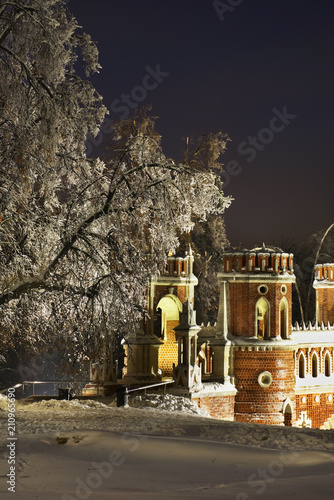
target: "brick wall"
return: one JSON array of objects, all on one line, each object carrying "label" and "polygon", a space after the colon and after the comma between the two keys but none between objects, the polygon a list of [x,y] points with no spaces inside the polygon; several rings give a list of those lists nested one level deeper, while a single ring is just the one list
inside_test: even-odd
[{"label": "brick wall", "polygon": [[[281,424],[285,421],[282,412],[283,402],[289,397],[293,403],[295,398],[294,391],[294,356],[293,351],[280,349],[265,350],[263,351],[245,348],[243,351],[240,347],[235,350],[235,384],[238,391],[236,397],[235,412],[237,421],[244,422],[251,422],[265,424]],[[258,381],[258,377],[263,371],[268,371],[272,377],[272,383],[267,387],[261,387]]]},{"label": "brick wall", "polygon": [[[333,346],[318,348],[320,347],[312,347],[311,349],[301,348],[297,350],[296,357],[296,377],[303,378],[303,373],[300,373],[300,369],[302,369],[303,365],[300,361],[301,355],[302,353],[304,356],[304,376],[311,375],[313,374],[313,364],[312,360],[316,359],[316,365],[317,369],[316,373],[329,376],[333,371]],[[313,357],[314,352],[318,356],[315,358]],[[327,371],[326,368],[326,359],[327,361]]]},{"label": "brick wall", "polygon": [[[280,301],[285,297],[288,303],[288,324],[290,329],[288,334],[292,333],[290,325],[292,321],[292,287],[291,283],[273,283],[268,284],[268,292],[264,295],[260,293],[258,289],[262,282],[252,283],[235,282],[231,281],[230,286],[231,325],[231,331],[233,335],[240,336],[251,337],[255,335],[256,307],[257,302],[262,296],[270,305],[270,337],[276,336],[280,333],[279,329],[280,321]],[[287,292],[283,294],[281,288],[283,284],[285,285]]]},{"label": "brick wall", "polygon": [[[154,309],[155,311],[157,307],[159,302],[164,296],[169,294],[169,289],[170,287],[166,285],[157,285],[156,287],[154,301]],[[182,286],[178,285],[177,286],[173,285],[174,290],[173,294],[177,297],[178,297],[182,304],[186,301],[186,287],[187,286],[183,285]]]},{"label": "brick wall", "polygon": [[307,418],[312,420],[312,428],[317,428],[321,427],[324,423],[330,416],[334,414],[333,392],[329,392],[322,394],[317,393],[309,394],[304,394],[296,395],[296,419],[298,420],[300,417],[302,412],[307,412]]},{"label": "brick wall", "polygon": [[[254,336],[255,314],[255,305],[251,308],[250,299],[250,288],[243,283],[230,283],[230,304],[231,326],[231,331],[233,335],[240,336]],[[252,306],[254,301],[252,300]]]},{"label": "brick wall", "polygon": [[235,396],[212,396],[214,397],[209,397],[195,398],[191,399],[199,406],[197,407],[207,410],[211,417],[214,418],[226,420],[234,420],[234,412]]},{"label": "brick wall", "polygon": [[334,287],[330,288],[318,288],[316,292],[317,293],[318,311],[318,323],[324,322],[324,324],[330,323],[332,325],[334,322]]},{"label": "brick wall", "polygon": [[164,344],[159,347],[159,360],[158,365],[161,370],[164,377],[173,377],[173,363],[178,364],[178,346],[176,340],[174,328],[179,324],[179,320],[171,320],[167,321],[166,328]]}]

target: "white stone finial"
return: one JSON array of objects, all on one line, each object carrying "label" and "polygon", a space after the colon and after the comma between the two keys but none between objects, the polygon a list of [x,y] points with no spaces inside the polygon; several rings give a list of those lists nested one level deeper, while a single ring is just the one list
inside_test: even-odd
[{"label": "white stone finial", "polygon": [[193,309],[192,303],[187,299],[183,306],[182,310],[179,314],[179,318],[180,326],[185,327],[189,327],[196,326],[196,314],[194,310]]}]

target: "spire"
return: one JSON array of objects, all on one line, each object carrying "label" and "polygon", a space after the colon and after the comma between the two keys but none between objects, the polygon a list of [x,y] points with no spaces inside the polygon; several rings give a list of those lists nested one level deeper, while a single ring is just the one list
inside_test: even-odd
[{"label": "spire", "polygon": [[188,261],[187,272],[188,275],[192,275],[193,273],[193,268],[194,258],[192,249],[190,244],[189,243],[189,248],[187,258]]},{"label": "spire", "polygon": [[192,303],[187,299],[183,306],[182,310],[179,314],[179,326],[183,327],[184,328],[190,328],[194,326],[198,326],[196,324],[196,313],[193,309]]},{"label": "spire", "polygon": [[225,339],[227,340],[227,336],[229,332],[229,304],[228,281],[222,281],[220,287],[220,293],[219,306],[217,322],[217,333]]}]

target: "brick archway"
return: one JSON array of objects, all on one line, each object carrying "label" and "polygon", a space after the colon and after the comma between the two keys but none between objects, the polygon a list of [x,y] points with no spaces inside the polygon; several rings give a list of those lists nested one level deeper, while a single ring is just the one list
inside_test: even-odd
[{"label": "brick archway", "polygon": [[173,374],[173,363],[178,364],[178,346],[177,346],[174,328],[179,324],[179,314],[182,310],[182,303],[175,295],[169,294],[162,297],[157,306],[157,309],[161,309],[162,313],[161,324],[161,339],[163,342],[159,349],[159,358],[158,365],[162,372],[163,376],[171,377]]},{"label": "brick archway", "polygon": [[292,404],[290,399],[288,397],[288,399],[284,401],[282,410],[284,418],[284,426],[292,426],[292,413],[293,415],[292,408]]}]

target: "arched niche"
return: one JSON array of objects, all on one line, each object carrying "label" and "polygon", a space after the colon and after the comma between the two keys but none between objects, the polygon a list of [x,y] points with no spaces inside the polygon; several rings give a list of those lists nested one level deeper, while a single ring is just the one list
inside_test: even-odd
[{"label": "arched niche", "polygon": [[303,352],[302,351],[299,355],[298,362],[298,372],[299,378],[305,378],[305,373],[306,361],[305,356]]},{"label": "arched niche", "polygon": [[163,340],[166,338],[167,326],[168,321],[179,321],[179,314],[182,310],[182,304],[180,300],[175,295],[169,294],[163,297],[159,302],[156,309],[157,317],[160,323],[161,332],[159,333],[155,327],[155,334]]},{"label": "arched niche", "polygon": [[289,326],[288,328],[289,323],[288,310],[288,303],[285,297],[280,301],[279,312],[279,329],[280,335],[282,339],[286,339],[288,338]]},{"label": "arched niche", "polygon": [[329,352],[327,351],[325,354],[325,359],[324,357],[325,364],[324,362],[325,368],[325,375],[326,377],[330,377],[331,373],[331,361]]},{"label": "arched niche", "polygon": [[284,425],[287,426],[292,426],[292,416],[293,414],[292,403],[289,397],[283,402],[282,412],[284,416]]},{"label": "arched niche", "polygon": [[311,362],[311,369],[312,377],[317,377],[318,375],[318,367],[319,365],[318,360],[318,356],[316,352],[314,351],[312,355]]},{"label": "arched niche", "polygon": [[270,336],[270,306],[268,301],[262,296],[256,303],[255,312],[255,336],[261,339],[268,339]]}]

